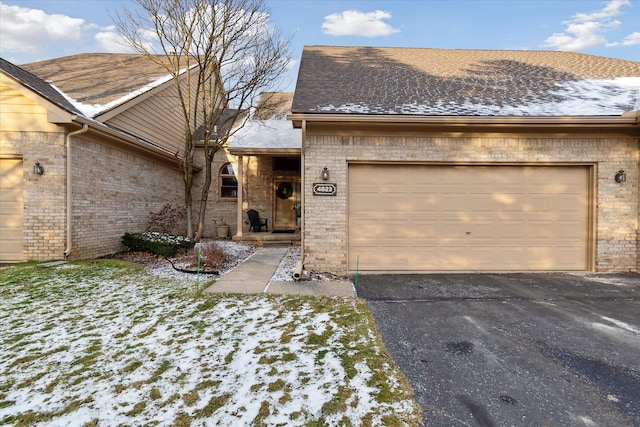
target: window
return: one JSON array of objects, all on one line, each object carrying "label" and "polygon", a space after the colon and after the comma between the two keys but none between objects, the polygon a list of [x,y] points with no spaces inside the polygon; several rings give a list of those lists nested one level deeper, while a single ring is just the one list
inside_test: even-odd
[{"label": "window", "polygon": [[227,163],[221,167],[219,175],[220,194],[220,198],[237,198],[237,190],[238,184],[233,165],[231,163]]}]

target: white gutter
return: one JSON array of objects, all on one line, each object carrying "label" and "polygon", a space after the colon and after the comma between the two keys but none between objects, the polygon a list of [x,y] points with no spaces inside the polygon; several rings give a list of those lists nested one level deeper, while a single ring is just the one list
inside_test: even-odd
[{"label": "white gutter", "polygon": [[89,128],[89,124],[84,123],[81,129],[65,134],[66,156],[66,232],[66,248],[64,252],[64,259],[66,260],[72,248],[72,179],[71,146],[71,137],[87,132]]},{"label": "white gutter", "polygon": [[288,115],[287,119],[293,122],[294,128],[300,128],[303,120],[311,122],[342,122],[386,124],[409,124],[442,125],[465,127],[476,125],[511,126],[547,126],[552,125],[558,127],[574,127],[578,126],[595,127],[638,126],[640,122],[640,118],[636,112],[627,112],[619,116],[484,116],[431,116],[391,114],[387,115],[373,114],[369,115],[357,114],[309,113],[293,113]]}]

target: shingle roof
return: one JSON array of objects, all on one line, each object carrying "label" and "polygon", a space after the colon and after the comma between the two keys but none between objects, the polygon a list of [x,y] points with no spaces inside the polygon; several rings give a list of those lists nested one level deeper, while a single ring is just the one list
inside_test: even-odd
[{"label": "shingle roof", "polygon": [[290,112],[293,96],[293,92],[265,92],[260,94],[253,117],[259,120],[263,120],[277,118],[285,118],[286,114]]},{"label": "shingle roof", "polygon": [[290,111],[293,93],[285,92],[268,92],[261,94],[253,116],[233,135],[229,147],[232,152],[252,150],[299,150],[301,146],[301,129],[293,129],[291,122],[287,120],[286,116]]},{"label": "shingle roof", "polygon": [[640,63],[570,52],[538,51],[449,50],[438,49],[308,46],[303,51],[292,109],[294,113],[396,114],[448,116],[547,116],[618,115],[625,111],[640,109]]},{"label": "shingle roof", "polygon": [[72,105],[64,96],[49,83],[37,76],[20,67],[0,58],[0,70],[4,72],[49,101],[62,108],[74,114],[82,114],[79,110]]},{"label": "shingle roof", "polygon": [[51,81],[66,94],[80,103],[105,105],[138,90],[163,77],[168,75],[166,69],[140,54],[117,54],[96,53],[92,54],[81,54],[69,56],[22,65],[21,67],[45,80]]}]

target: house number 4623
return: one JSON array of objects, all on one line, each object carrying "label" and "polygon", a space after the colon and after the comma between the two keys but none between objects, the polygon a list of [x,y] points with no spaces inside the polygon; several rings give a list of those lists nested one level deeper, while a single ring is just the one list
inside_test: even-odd
[{"label": "house number 4623", "polygon": [[337,187],[335,183],[328,183],[322,182],[324,183],[313,183],[313,194],[317,196],[335,196],[337,192]]}]

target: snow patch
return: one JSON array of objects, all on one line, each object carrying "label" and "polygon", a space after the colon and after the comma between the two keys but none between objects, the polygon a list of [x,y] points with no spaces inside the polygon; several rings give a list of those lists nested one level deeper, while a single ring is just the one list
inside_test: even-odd
[{"label": "snow patch", "polygon": [[322,112],[335,112],[357,114],[393,114],[420,115],[487,116],[617,116],[626,111],[640,110],[640,77],[622,77],[608,80],[589,79],[557,83],[555,89],[549,92],[544,99],[530,100],[510,100],[502,105],[478,103],[468,97],[462,103],[437,101],[426,103],[409,103],[397,105],[392,109],[383,106],[352,103],[339,105],[319,105],[315,110]]}]

